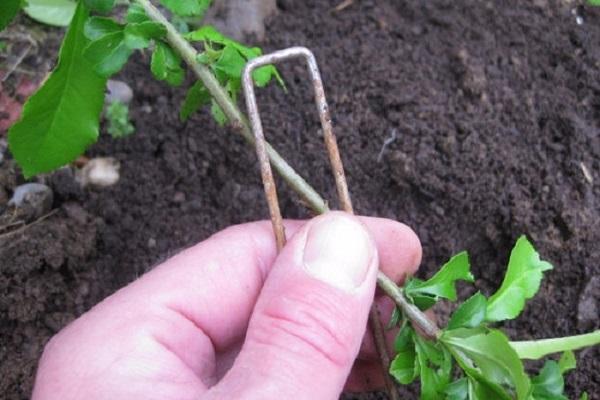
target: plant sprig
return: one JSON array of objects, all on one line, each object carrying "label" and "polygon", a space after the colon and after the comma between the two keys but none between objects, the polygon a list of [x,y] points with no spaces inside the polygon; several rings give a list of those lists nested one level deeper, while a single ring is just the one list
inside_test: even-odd
[{"label": "plant sprig", "polygon": [[[396,355],[390,367],[390,372],[401,385],[421,379],[421,400],[484,400],[488,399],[525,400],[564,400],[564,373],[575,368],[575,359],[571,350],[600,343],[600,331],[580,336],[523,342],[511,342],[502,331],[491,327],[490,323],[517,318],[524,308],[526,301],[538,292],[544,272],[552,268],[551,264],[542,260],[526,237],[522,236],[517,241],[512,251],[504,279],[499,289],[489,298],[478,292],[459,305],[452,315],[447,326],[432,340],[427,340],[419,335],[408,318],[397,308],[393,314],[388,327],[400,326],[395,342]],[[433,277],[425,281],[414,278],[408,279],[402,289],[407,298],[424,311],[442,299],[456,301],[456,281],[473,282],[467,254],[463,252],[451,258]],[[564,351],[560,361],[548,360],[537,376],[531,377],[526,374],[522,359],[536,358]]]},{"label": "plant sprig", "polygon": [[[151,70],[155,77],[172,85],[180,85],[185,78],[184,63],[190,67],[198,79],[190,88],[180,114],[184,120],[209,101],[213,115],[220,122],[229,121],[248,142],[253,143],[253,136],[244,115],[237,106],[240,64],[260,54],[260,49],[248,48],[205,27],[191,33],[185,39],[149,0],[136,0],[130,5],[124,22],[100,16],[90,17],[90,9],[105,14],[113,8],[115,0],[80,0],[61,48],[57,67],[38,91],[27,101],[21,120],[8,131],[11,150],[26,176],[52,170],[72,160],[96,139],[107,77],[120,70],[134,51],[152,51]],[[500,398],[536,400],[562,398],[543,396],[563,391],[562,376],[568,369],[550,365],[534,378],[525,375],[521,359],[597,344],[600,339],[598,331],[575,338],[560,338],[534,342],[510,342],[502,332],[489,326],[493,322],[514,318],[520,314],[527,300],[537,292],[544,271],[549,268],[524,238],[518,250],[511,257],[507,274],[499,290],[489,298],[477,293],[461,305],[453,315],[447,328],[440,329],[422,312],[442,299],[456,300],[455,281],[473,281],[466,254],[461,254],[449,261],[439,273],[429,280],[410,279],[404,288],[399,288],[381,273],[377,282],[402,310],[395,311],[392,325],[401,325],[397,348],[399,352],[390,371],[401,383],[420,379],[423,385],[422,399],[477,399]],[[266,147],[273,166],[316,213],[328,211],[327,202],[271,148]],[[203,12],[203,0],[160,1],[176,16]],[[280,81],[277,71],[268,66],[256,71],[253,77],[259,86],[275,78]],[[5,27],[13,16],[10,8],[1,8],[0,21]],[[200,41],[204,51],[198,52],[189,41]],[[419,330],[427,332],[427,339],[417,334]]]},{"label": "plant sprig", "polygon": [[[9,129],[9,142],[13,155],[27,177],[55,169],[73,160],[98,139],[100,114],[106,80],[121,70],[135,51],[152,51],[150,70],[155,78],[172,86],[182,85],[186,75],[181,54],[174,49],[167,37],[167,29],[164,23],[150,19],[142,5],[136,2],[129,4],[124,22],[104,15],[115,7],[115,0],[82,0],[74,4],[76,8],[61,48],[57,67],[42,86],[26,103],[22,118]],[[185,36],[190,43],[200,41],[204,49],[196,58],[210,69],[220,84],[226,88],[229,101],[235,105],[241,88],[241,72],[247,61],[262,54],[262,50],[257,47],[248,47],[223,35],[211,26],[205,26]],[[191,86],[181,107],[180,116],[184,121],[205,104],[210,104],[211,112],[215,120],[222,126],[227,120],[227,115],[202,81],[198,80]],[[160,0],[162,4],[177,16],[201,16],[210,4],[210,0]],[[283,82],[274,66],[266,66],[256,71],[254,77],[257,85],[265,86],[274,78],[283,86]],[[21,4],[10,2],[13,7],[0,12],[0,22],[5,26]],[[90,16],[90,11],[102,14]]]}]

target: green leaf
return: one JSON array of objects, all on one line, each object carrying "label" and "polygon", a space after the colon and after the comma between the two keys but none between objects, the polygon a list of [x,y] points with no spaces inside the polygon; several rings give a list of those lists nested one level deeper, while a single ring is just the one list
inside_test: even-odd
[{"label": "green leaf", "polygon": [[90,17],[86,22],[84,28],[84,33],[87,38],[91,40],[97,40],[109,34],[121,32],[123,31],[123,26],[110,18],[102,17]]},{"label": "green leaf", "polygon": [[84,0],[85,5],[90,9],[97,12],[106,13],[110,12],[113,8],[115,4],[115,0]]},{"label": "green leaf", "polygon": [[396,336],[394,343],[394,348],[397,353],[403,352],[412,347],[414,347],[413,341],[413,337],[414,331],[410,324],[406,323],[400,330]]},{"label": "green leaf", "polygon": [[404,385],[412,383],[419,374],[418,364],[416,362],[416,353],[413,345],[413,348],[401,353],[397,353],[394,359],[390,365],[390,368],[389,372],[399,383]]},{"label": "green leaf", "polygon": [[102,110],[106,80],[95,73],[91,65],[83,56],[83,50],[88,42],[83,33],[84,24],[89,14],[84,6],[80,3],[60,49],[58,65],[41,87],[25,104],[21,118],[9,131],[9,143],[11,151],[26,177],[52,170],[73,160],[97,139],[100,114]]},{"label": "green leaf", "polygon": [[469,384],[467,378],[463,377],[451,383],[447,386],[445,390],[446,400],[467,400],[469,393]]},{"label": "green leaf", "polygon": [[390,366],[390,373],[400,384],[410,384],[419,374],[419,366],[416,360],[416,352],[414,340],[414,331],[410,324],[405,324],[396,336],[394,346],[397,353]]},{"label": "green leaf", "polygon": [[162,42],[156,42],[156,46],[153,53],[151,61],[151,70],[156,79],[165,81],[173,86],[180,86],[185,77],[185,72],[181,65],[181,58],[166,44]]},{"label": "green leaf", "polygon": [[[588,400],[588,396],[587,392],[585,392],[581,394],[580,400]],[[599,4],[597,5],[600,5],[600,1]]]},{"label": "green leaf", "polygon": [[146,14],[142,6],[136,3],[134,3],[129,6],[126,17],[126,21],[129,23],[140,23],[145,22],[150,20]]},{"label": "green leaf", "polygon": [[533,399],[538,400],[568,400],[568,398],[564,396],[564,379],[559,366],[555,361],[549,360],[544,365],[540,373],[531,380],[533,390],[532,395]]},{"label": "green leaf", "polygon": [[120,31],[105,35],[98,39],[91,42],[84,51],[84,55],[93,65],[94,70],[100,75],[107,78],[121,70],[128,60],[133,50],[126,45],[124,38],[124,32]]},{"label": "green leaf", "polygon": [[397,326],[399,322],[401,317],[401,313],[398,307],[394,306],[390,319],[386,327],[387,331]]},{"label": "green leaf", "polygon": [[255,83],[258,87],[264,87],[270,82],[273,77],[275,77],[278,83],[285,89],[285,85],[276,68],[272,65],[267,65],[257,69],[253,71],[252,76]]},{"label": "green leaf", "polygon": [[108,126],[106,131],[114,138],[121,138],[132,135],[135,130],[129,119],[129,106],[119,101],[113,101],[107,106],[105,114]]},{"label": "green leaf", "polygon": [[472,283],[474,279],[469,270],[469,261],[467,252],[461,252],[453,257],[432,277],[426,281],[417,280],[413,278],[409,280],[405,287],[405,293],[412,298],[422,296],[431,297],[434,301],[440,298],[445,298],[454,301],[457,299],[455,284],[457,280],[464,280]]},{"label": "green leaf", "polygon": [[475,329],[460,328],[458,329],[445,331],[440,339],[448,348],[464,371],[479,384],[485,386],[485,390],[494,392],[497,398],[509,398],[513,396],[507,394],[504,388],[509,388],[515,393],[518,400],[526,400],[530,387],[530,382],[524,371],[523,365],[516,353],[510,345],[506,336],[497,330],[479,328]]},{"label": "green leaf", "polygon": [[224,126],[227,121],[227,118],[220,106],[219,106],[213,98],[211,102],[211,113],[216,122],[217,122],[219,126]]},{"label": "green leaf", "polygon": [[211,1],[201,0],[160,0],[160,3],[172,12],[177,15],[182,16],[202,16],[206,10],[210,5]]},{"label": "green leaf", "polygon": [[0,8],[0,31],[4,29],[13,19],[21,8],[22,4],[22,0],[2,0],[4,4]]},{"label": "green leaf", "polygon": [[487,303],[486,298],[481,293],[477,292],[458,307],[458,308],[453,314],[447,326],[448,329],[455,329],[463,327],[466,328],[473,328],[478,326],[485,320],[485,316]]},{"label": "green leaf", "polygon": [[211,99],[211,95],[202,82],[203,81],[197,80],[190,88],[187,93],[184,101],[181,107],[180,114],[180,120],[185,121],[203,105],[209,103]]},{"label": "green leaf", "polygon": [[565,351],[561,356],[558,362],[559,368],[560,368],[560,372],[563,374],[568,371],[576,368],[576,360],[573,351]]},{"label": "green leaf", "polygon": [[149,45],[151,40],[162,39],[166,34],[166,28],[162,24],[150,21],[147,21],[139,23],[130,23],[125,26],[124,35],[125,33],[125,44],[131,49],[138,49],[147,48]]},{"label": "green leaf", "polygon": [[540,259],[539,255],[525,236],[520,236],[511,253],[507,271],[501,286],[495,294],[488,299],[486,316],[486,320],[490,322],[516,318],[521,312],[525,305],[525,301],[535,295],[539,289],[543,273],[542,272],[553,268],[551,264]]},{"label": "green leaf", "polygon": [[243,69],[246,63],[246,61],[240,54],[233,46],[227,45],[223,50],[220,57],[214,65],[215,69],[222,72],[229,78],[240,79]]},{"label": "green leaf", "polygon": [[[248,47],[223,35],[210,25],[207,25],[185,35],[186,38],[191,41],[201,41],[220,45],[229,52],[235,49],[244,60],[237,76],[233,74],[238,69],[239,61],[233,54],[229,54],[224,57],[226,59],[235,57],[235,60],[232,61],[234,65],[228,76],[241,77],[241,73],[246,62],[263,54],[259,47]],[[257,86],[262,87],[266,85],[275,77],[280,85],[285,88],[285,85],[276,68],[271,65],[266,65],[255,70],[252,74],[254,80]],[[210,60],[210,56],[204,56],[201,62],[205,63]],[[222,65],[226,64],[224,61]]]},{"label": "green leaf", "polygon": [[42,23],[55,26],[68,26],[72,19],[77,6],[77,2],[69,0],[27,0],[27,4],[24,8],[24,12],[31,18]]},{"label": "green leaf", "polygon": [[588,0],[587,3],[593,6],[600,6],[600,0]]},{"label": "green leaf", "polygon": [[441,343],[430,342],[415,334],[414,339],[421,380],[421,400],[436,400],[442,397],[451,379],[452,361],[451,355]]}]

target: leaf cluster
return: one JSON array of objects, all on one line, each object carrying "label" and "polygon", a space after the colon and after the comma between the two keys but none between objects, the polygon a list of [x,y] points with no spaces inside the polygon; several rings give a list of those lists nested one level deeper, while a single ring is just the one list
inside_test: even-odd
[{"label": "leaf cluster", "polygon": [[[186,76],[181,57],[168,43],[166,26],[150,19],[140,4],[131,2],[123,22],[105,15],[115,8],[116,0],[28,0],[26,12],[35,11],[41,21],[57,25],[69,25],[60,50],[57,66],[40,88],[26,103],[21,118],[9,129],[9,143],[11,151],[26,177],[55,169],[73,160],[97,140],[107,78],[119,72],[136,50],[151,51],[150,70],[155,78],[173,86],[181,86]],[[221,34],[212,27],[204,27],[188,35],[187,40],[201,42],[204,48],[198,59],[208,66],[235,101],[241,88],[241,72],[246,62],[262,53],[259,47],[247,47]],[[183,121],[205,104],[210,103],[213,117],[221,124],[225,123],[226,116],[199,80],[189,89],[179,115]],[[200,18],[210,5],[212,0],[161,0],[161,4],[170,10],[175,18],[191,17]],[[0,29],[4,28],[23,6],[23,0],[2,0],[8,3],[0,8]],[[256,71],[254,78],[257,85],[264,86],[274,77],[283,85],[275,67],[267,66]],[[122,115],[108,127],[117,137],[132,131],[123,118],[123,109],[113,104],[113,112]]]},{"label": "leaf cluster", "polygon": [[[504,333],[489,324],[515,318],[523,311],[526,301],[537,293],[544,272],[553,267],[547,262],[542,260],[526,237],[522,236],[517,241],[512,251],[504,279],[497,291],[488,298],[479,291],[460,304],[451,317],[447,326],[435,341],[429,341],[420,336],[406,317],[398,309],[394,312],[390,325],[400,327],[395,343],[397,354],[390,367],[390,373],[399,383],[408,384],[419,378],[421,385],[421,400],[485,400],[489,399],[520,400],[565,400],[563,374],[576,366],[572,352],[565,352],[558,363],[549,359],[537,375],[531,377],[526,373],[522,361]],[[422,310],[428,309],[442,299],[457,301],[456,281],[473,282],[468,256],[464,251],[450,259],[434,276],[427,280],[410,278],[403,287],[404,295]]]},{"label": "leaf cluster", "polygon": [[121,138],[129,136],[134,133],[135,130],[129,118],[129,109],[128,105],[120,101],[112,101],[106,108],[105,113],[105,117],[107,124],[107,132],[114,138]]},{"label": "leaf cluster", "polygon": [[[185,35],[186,39],[195,42],[201,42],[205,49],[198,55],[197,60],[210,68],[219,81],[227,90],[232,99],[236,102],[241,88],[241,77],[243,69],[248,61],[262,55],[262,50],[257,47],[248,47],[223,35],[212,26],[208,25]],[[194,85],[189,89],[180,112],[180,119],[185,120],[203,105],[211,102],[211,112],[216,121],[222,125],[227,121],[225,115],[216,102],[210,98],[208,91],[201,81],[196,81]],[[283,88],[285,86],[275,66],[269,65],[257,69],[253,73],[253,78],[257,86],[262,87],[267,85],[274,77]]]}]

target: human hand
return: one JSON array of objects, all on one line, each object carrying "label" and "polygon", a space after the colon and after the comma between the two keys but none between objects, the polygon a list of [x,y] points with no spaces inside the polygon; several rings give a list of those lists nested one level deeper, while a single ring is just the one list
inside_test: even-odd
[{"label": "human hand", "polygon": [[[361,348],[374,291],[378,265],[394,280],[399,281],[416,270],[421,258],[420,244],[414,233],[404,225],[387,219],[359,218],[334,211],[309,221],[286,221],[288,243],[278,256],[269,221],[231,227],[180,253],[104,300],[65,328],[49,341],[40,362],[32,400],[118,399],[336,399],[345,387],[355,391],[374,389],[381,385],[381,371],[368,333]],[[381,299],[383,308],[390,312],[391,304]]]}]

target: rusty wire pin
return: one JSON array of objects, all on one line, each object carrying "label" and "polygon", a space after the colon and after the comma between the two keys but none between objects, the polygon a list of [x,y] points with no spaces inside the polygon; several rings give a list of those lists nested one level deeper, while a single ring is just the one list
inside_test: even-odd
[{"label": "rusty wire pin", "polygon": [[[315,100],[322,126],[325,144],[334,176],[341,209],[353,215],[353,209],[336,138],[333,132],[329,108],[326,101],[323,84],[315,57],[311,51],[304,47],[292,47],[252,59],[245,66],[242,77],[242,84],[245,96],[247,109],[252,130],[255,137],[256,152],[260,163],[261,174],[274,232],[278,251],[282,249],[286,241],[284,225],[278,201],[276,186],[267,152],[267,147],[254,90],[252,73],[256,68],[294,58],[304,58],[307,63],[308,71],[311,77],[315,94]],[[390,360],[383,330],[375,302],[370,311],[369,317],[377,350],[383,365],[384,380],[389,394],[392,400],[398,399],[398,393],[388,372]],[[379,271],[378,280],[382,278],[389,279]]]}]

